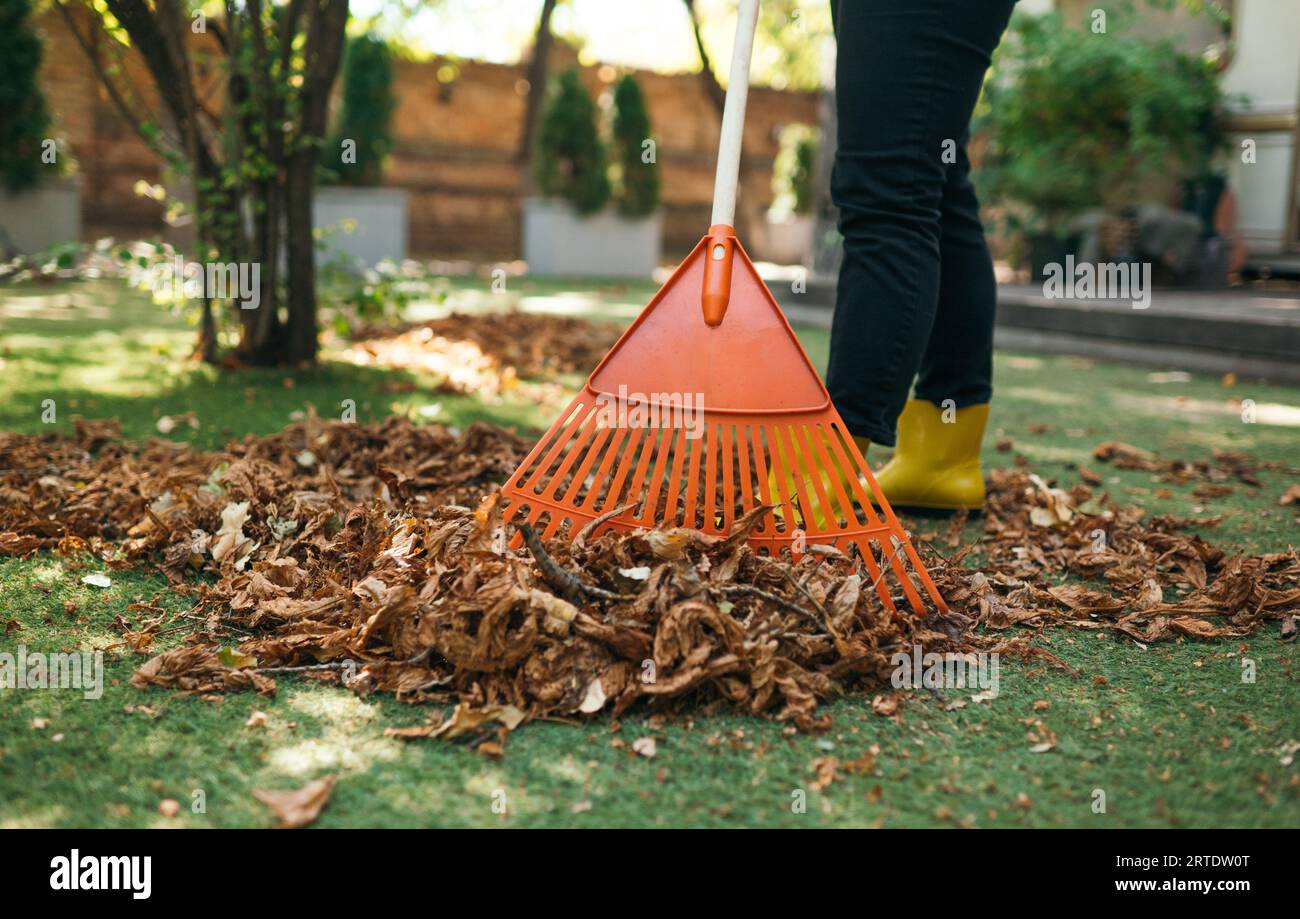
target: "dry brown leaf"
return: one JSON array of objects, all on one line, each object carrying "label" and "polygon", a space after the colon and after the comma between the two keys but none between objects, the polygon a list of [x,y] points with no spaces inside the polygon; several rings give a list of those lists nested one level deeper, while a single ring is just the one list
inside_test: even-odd
[{"label": "dry brown leaf", "polygon": [[253,790],[254,797],[270,809],[279,822],[279,829],[290,829],[304,827],[316,821],[329,800],[337,777],[330,775],[315,780],[296,790],[278,791]]},{"label": "dry brown leaf", "polygon": [[897,714],[899,703],[897,694],[889,694],[887,695],[876,695],[872,700],[871,707],[874,714],[884,717],[892,717]]},{"label": "dry brown leaf", "polygon": [[525,714],[513,705],[491,705],[475,708],[463,702],[457,706],[448,720],[431,732],[430,736],[440,737],[450,740],[479,730],[490,724],[499,723],[508,731],[513,730],[525,720]]}]

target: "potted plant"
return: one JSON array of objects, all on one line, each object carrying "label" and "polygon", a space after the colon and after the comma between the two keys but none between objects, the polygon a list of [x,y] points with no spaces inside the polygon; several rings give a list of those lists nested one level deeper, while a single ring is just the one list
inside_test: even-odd
[{"label": "potted plant", "polygon": [[530,274],[548,276],[645,277],[659,264],[661,220],[658,210],[659,186],[650,121],[639,86],[631,75],[622,77],[615,88],[611,138],[615,164],[611,171],[599,129],[597,106],[575,68],[562,73],[541,119],[535,159],[535,178],[540,197],[524,200],[523,247]]},{"label": "potted plant", "polygon": [[1102,37],[1082,28],[1069,28],[1056,13],[1043,16],[1018,15],[997,54],[978,113],[976,130],[987,144],[977,176],[985,203],[999,207],[1009,230],[1027,241],[1035,278],[1046,263],[1062,261],[1073,249],[1071,226],[1085,211],[1096,209],[1118,214],[1140,204],[1176,202],[1181,182],[1203,170],[1208,125],[1220,102],[1220,90],[1210,64],[1164,41],[1154,42],[1114,31]]},{"label": "potted plant", "polygon": [[0,0],[0,256],[33,255],[60,243],[78,240],[80,233],[80,198],[78,177],[71,175],[69,157],[50,137],[50,119],[37,77],[43,48],[30,22],[31,0]]},{"label": "potted plant", "polygon": [[788,125],[781,133],[780,150],[775,160],[773,177],[774,203],[767,215],[765,241],[763,252],[765,259],[784,264],[806,264],[811,258],[814,229],[813,212],[816,198],[815,179],[818,145],[815,128],[801,124]]},{"label": "potted plant", "polygon": [[402,189],[381,187],[386,160],[392,149],[391,119],[395,106],[392,60],[388,44],[381,38],[367,33],[348,40],[343,66],[340,112],[333,133],[322,149],[322,184],[315,192],[314,223],[322,239],[321,259],[351,267],[371,267],[387,258],[398,262],[407,255],[407,193]]}]

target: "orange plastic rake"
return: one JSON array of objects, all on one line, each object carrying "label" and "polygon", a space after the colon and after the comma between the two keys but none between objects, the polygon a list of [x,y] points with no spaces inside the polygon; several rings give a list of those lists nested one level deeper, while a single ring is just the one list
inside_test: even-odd
[{"label": "orange plastic rake", "polygon": [[504,489],[506,519],[521,518],[541,529],[544,540],[561,533],[572,536],[600,517],[599,529],[631,530],[680,525],[712,535],[727,535],[738,518],[763,504],[776,506],[748,537],[756,551],[776,554],[788,547],[797,558],[811,545],[855,546],[884,606],[895,611],[899,593],[919,616],[926,612],[925,595],[940,613],[948,610],[904,529],[900,525],[786,319],[736,237],[732,223],[757,0],[742,0],[722,128],[712,227],[592,373],[580,393],[513,474]]}]

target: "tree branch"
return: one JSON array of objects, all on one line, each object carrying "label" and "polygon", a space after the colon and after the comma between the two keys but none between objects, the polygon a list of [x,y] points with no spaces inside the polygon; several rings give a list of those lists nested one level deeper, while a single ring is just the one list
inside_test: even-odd
[{"label": "tree branch", "polygon": [[693,0],[683,0],[688,11],[692,27],[698,54],[701,60],[701,69],[699,75],[702,81],[706,95],[720,116],[725,108],[725,92],[715,74],[707,51],[703,41],[699,17]]},{"label": "tree branch", "polygon": [[[527,164],[531,157],[533,141],[544,95],[550,50],[553,40],[550,23],[557,0],[544,0],[535,35],[532,57],[527,71],[528,95],[525,105],[525,114],[519,146],[516,152],[516,163]],[[525,175],[525,185],[529,181]]]},{"label": "tree branch", "polygon": [[54,0],[54,5],[58,10],[68,29],[91,63],[101,84],[121,117],[147,146],[162,158],[166,160],[166,152],[156,138],[149,135],[143,128],[146,119],[132,110],[125,96],[103,65],[97,44],[93,44],[77,27],[73,13],[62,0]]}]

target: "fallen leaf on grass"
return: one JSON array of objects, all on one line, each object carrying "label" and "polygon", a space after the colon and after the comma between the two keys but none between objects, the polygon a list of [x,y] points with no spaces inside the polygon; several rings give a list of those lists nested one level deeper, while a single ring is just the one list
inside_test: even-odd
[{"label": "fallen leaf on grass", "polygon": [[525,714],[513,705],[491,705],[475,708],[466,703],[459,703],[450,718],[427,736],[441,737],[445,739],[453,739],[481,729],[493,723],[500,723],[508,731],[513,730],[525,720]]},{"label": "fallen leaf on grass", "polygon": [[1096,446],[1093,451],[1093,457],[1102,462],[1112,462],[1120,468],[1139,469],[1145,469],[1152,468],[1156,462],[1153,454],[1149,452],[1119,441],[1107,441]]},{"label": "fallen leaf on grass", "polygon": [[812,762],[811,767],[817,777],[810,783],[813,790],[819,792],[823,791],[833,783],[838,777],[838,770],[839,764],[837,758],[833,756],[817,757]]},{"label": "fallen leaf on grass", "polygon": [[131,684],[140,690],[152,686],[163,686],[207,695],[219,691],[237,691],[251,688],[264,695],[275,695],[275,682],[271,678],[247,669],[231,669],[223,664],[217,654],[198,646],[185,646],[164,652],[144,663],[131,678]]},{"label": "fallen leaf on grass", "polygon": [[106,575],[99,573],[93,573],[83,577],[81,582],[87,585],[100,588],[107,588],[112,586],[112,579]]},{"label": "fallen leaf on grass", "polygon": [[174,416],[162,415],[156,423],[156,428],[162,435],[167,435],[183,424],[194,430],[198,429],[200,425],[198,418],[192,411],[183,414]]},{"label": "fallen leaf on grass", "polygon": [[7,556],[26,556],[40,548],[45,543],[42,539],[34,535],[21,534],[14,532],[0,532],[0,555]]},{"label": "fallen leaf on grass", "polygon": [[240,652],[237,648],[229,647],[222,647],[216,656],[222,665],[228,668],[237,670],[257,666],[257,660],[255,656]]},{"label": "fallen leaf on grass", "polygon": [[1030,753],[1040,754],[1048,752],[1056,747],[1058,739],[1056,735],[1045,723],[1037,719],[1025,719],[1024,723],[1028,724],[1030,729],[1027,733],[1027,739],[1031,742]]},{"label": "fallen leaf on grass", "polygon": [[648,758],[654,758],[657,752],[656,740],[652,737],[646,736],[635,739],[632,744],[632,750],[639,755]]},{"label": "fallen leaf on grass", "polygon": [[1280,630],[1280,636],[1282,641],[1287,642],[1294,641],[1300,631],[1300,617],[1293,615],[1282,618]]},{"label": "fallen leaf on grass", "polygon": [[1070,494],[1060,489],[1049,486],[1045,481],[1035,474],[1030,474],[1029,479],[1038,490],[1037,497],[1041,504],[1030,509],[1030,519],[1036,526],[1045,527],[1061,526],[1070,523],[1075,515]]},{"label": "fallen leaf on grass", "polygon": [[874,714],[884,717],[891,717],[897,714],[899,703],[897,695],[892,694],[888,695],[877,695],[872,699],[871,707]]},{"label": "fallen leaf on grass", "polygon": [[299,789],[286,791],[272,791],[254,790],[253,794],[255,798],[269,808],[278,821],[281,829],[299,828],[309,825],[317,819],[329,800],[336,776],[326,776],[311,782]]},{"label": "fallen leaf on grass", "polygon": [[1281,745],[1276,751],[1279,755],[1279,761],[1280,765],[1290,767],[1295,760],[1295,754],[1300,751],[1300,740],[1288,740]]},{"label": "fallen leaf on grass", "polygon": [[841,766],[847,772],[854,775],[863,775],[872,773],[876,769],[877,747],[873,748],[865,752],[858,759],[845,762]]}]

